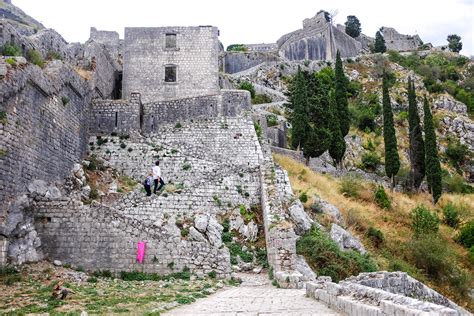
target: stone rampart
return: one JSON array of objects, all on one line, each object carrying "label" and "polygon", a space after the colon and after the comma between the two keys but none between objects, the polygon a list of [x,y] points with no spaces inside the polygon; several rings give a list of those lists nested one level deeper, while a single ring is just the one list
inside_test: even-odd
[{"label": "stone rampart", "polygon": [[226,52],[224,56],[223,69],[224,72],[233,74],[245,70],[249,69],[260,64],[264,62],[273,62],[279,60],[279,56],[275,53],[264,52],[258,51],[251,51],[247,52]]},{"label": "stone rampart", "polygon": [[141,103],[139,94],[132,94],[131,99],[129,100],[102,100],[98,99],[93,101],[91,106],[89,128],[91,134],[108,134],[112,133],[127,134],[133,131],[140,131],[140,113]]},{"label": "stone rampart", "polygon": [[242,90],[221,90],[220,94],[163,101],[157,101],[144,104],[141,103],[141,96],[137,93],[133,93],[130,100],[96,100],[92,103],[90,128],[92,133],[123,133],[133,131],[141,131],[146,134],[157,132],[159,128],[167,124],[193,120],[201,118],[212,118],[221,116],[234,117],[240,114],[245,110],[250,109],[250,96],[249,92]]},{"label": "stone rampart", "polygon": [[42,179],[48,182],[60,181],[67,176],[74,163],[81,159],[86,150],[88,137],[88,123],[90,95],[87,84],[82,80],[74,70],[59,61],[49,62],[45,70],[33,65],[29,65],[10,73],[8,79],[0,80],[0,111],[2,118],[0,122],[0,234],[9,238],[15,238],[13,232],[23,219],[22,210],[17,208],[16,199],[27,191],[27,186],[33,179]]},{"label": "stone rampart", "polygon": [[341,57],[352,57],[357,55],[362,48],[361,44],[325,20],[324,12],[320,12],[314,18],[303,20],[303,29],[298,30],[283,36],[277,41],[279,48],[279,55],[290,60],[331,60],[335,59],[337,50],[341,51]]}]

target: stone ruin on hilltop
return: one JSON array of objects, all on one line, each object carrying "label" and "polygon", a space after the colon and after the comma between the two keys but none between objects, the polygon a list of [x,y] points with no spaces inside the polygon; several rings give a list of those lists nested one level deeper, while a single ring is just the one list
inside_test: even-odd
[{"label": "stone ruin on hilltop", "polygon": [[[258,139],[250,113],[250,95],[247,91],[219,88],[219,65],[225,62],[216,26],[181,27],[126,28],[124,41],[114,32],[91,29],[90,39],[84,44],[68,44],[55,30],[43,29],[34,34],[21,34],[7,20],[0,20],[0,44],[13,43],[23,51],[36,50],[44,58],[53,51],[56,56],[42,68],[26,62],[25,57],[2,57],[0,61],[0,209],[0,265],[33,262],[44,259],[56,260],[89,270],[138,271],[166,274],[187,268],[199,275],[215,272],[218,277],[229,279],[236,265],[241,269],[253,266],[231,253],[223,240],[225,230],[236,232],[241,240],[253,243],[263,236],[268,262],[280,287],[302,288],[309,281],[314,282],[307,289],[309,295],[349,314],[353,311],[378,315],[437,310],[453,316],[461,310],[456,305],[418,282],[403,275],[369,274],[337,285],[324,278],[317,279],[303,258],[296,255],[296,238],[311,227],[311,221],[299,201],[293,195],[287,173],[274,164],[268,144]],[[303,22],[303,29],[283,36],[276,45],[253,45],[254,51],[279,49],[282,57],[290,60],[310,57],[324,59],[334,57],[334,44],[345,43],[347,57],[358,53],[364,46],[327,23],[320,14]],[[83,203],[91,191],[82,168],[93,162],[83,160],[87,153],[95,156],[104,166],[140,182],[155,160],[161,159],[164,179],[173,183],[175,190],[159,196],[147,197],[138,190],[125,194],[110,189],[115,198],[108,201],[106,192],[101,202]],[[137,241],[147,241],[144,263],[135,261]],[[420,299],[435,298],[438,305],[399,297],[415,293]],[[393,279],[390,290],[384,288],[385,281],[370,282],[372,278]],[[260,219],[245,216],[252,209]]]}]

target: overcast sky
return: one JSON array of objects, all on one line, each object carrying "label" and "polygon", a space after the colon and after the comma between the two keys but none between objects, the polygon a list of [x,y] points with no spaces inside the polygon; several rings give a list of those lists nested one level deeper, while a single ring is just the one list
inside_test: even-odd
[{"label": "overcast sky", "polygon": [[457,34],[462,37],[463,47],[462,53],[466,55],[474,55],[474,29],[473,14],[474,0],[380,0],[376,1],[362,0],[240,0],[232,1],[214,0],[134,0],[11,0],[14,4],[41,22],[47,27],[56,29],[68,42],[84,42],[88,39],[91,26],[104,30],[118,31],[122,39],[124,27],[131,26],[181,26],[214,25],[220,29],[220,39],[225,46],[234,43],[273,43],[281,36],[302,27],[302,19],[314,16],[316,12],[322,9],[329,11],[339,10],[335,22],[343,24],[348,15],[356,15],[362,23],[362,32],[372,37],[381,26],[393,27],[403,34],[418,34],[425,43],[430,42],[436,45],[444,45],[448,34]]}]

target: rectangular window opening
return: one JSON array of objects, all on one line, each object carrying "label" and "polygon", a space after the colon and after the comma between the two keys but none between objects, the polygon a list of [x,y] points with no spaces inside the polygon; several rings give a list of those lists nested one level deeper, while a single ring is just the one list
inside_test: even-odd
[{"label": "rectangular window opening", "polygon": [[175,65],[171,65],[169,66],[165,66],[165,82],[176,82],[176,67]]},{"label": "rectangular window opening", "polygon": [[115,127],[119,126],[118,125],[118,112],[115,112]]},{"label": "rectangular window opening", "polygon": [[177,38],[176,34],[171,33],[167,33],[165,37],[165,48],[176,48],[177,46]]}]

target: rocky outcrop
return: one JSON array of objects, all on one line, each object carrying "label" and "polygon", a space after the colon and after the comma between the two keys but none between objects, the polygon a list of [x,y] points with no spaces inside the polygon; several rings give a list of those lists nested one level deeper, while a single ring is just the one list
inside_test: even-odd
[{"label": "rocky outcrop", "polygon": [[333,223],[331,228],[330,235],[331,239],[337,243],[341,250],[355,250],[363,254],[367,253],[364,247],[359,240],[347,231],[338,225]]},{"label": "rocky outcrop", "polygon": [[442,94],[437,97],[432,103],[433,108],[435,109],[444,110],[465,115],[467,114],[467,106],[463,103],[456,100],[451,96],[447,94]]},{"label": "rocky outcrop", "polygon": [[317,211],[327,215],[330,216],[333,221],[339,225],[343,225],[343,220],[340,212],[338,208],[332,204],[328,203],[327,201],[323,199],[318,196],[315,196],[314,199],[312,208],[317,210]]},{"label": "rocky outcrop", "polygon": [[294,229],[296,234],[301,236],[305,233],[310,230],[313,224],[313,220],[309,217],[305,211],[303,206],[300,200],[295,200],[288,210],[291,219],[295,225]]}]

